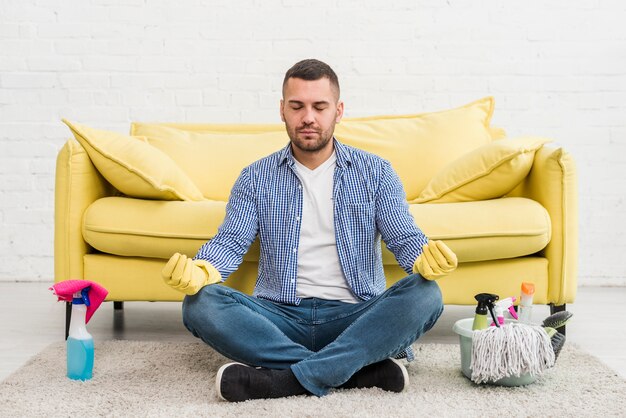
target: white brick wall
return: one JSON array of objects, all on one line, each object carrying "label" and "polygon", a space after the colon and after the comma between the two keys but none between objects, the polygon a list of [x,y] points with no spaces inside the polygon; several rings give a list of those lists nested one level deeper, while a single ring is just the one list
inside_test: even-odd
[{"label": "white brick wall", "polygon": [[53,275],[53,197],[55,156],[70,133],[60,122],[61,117],[125,133],[131,120],[230,122],[277,122],[281,80],[286,69],[299,59],[314,56],[330,63],[339,74],[348,116],[384,113],[406,113],[444,109],[488,95],[497,97],[495,124],[506,128],[510,135],[534,134],[553,137],[576,157],[580,173],[581,283],[626,284],[624,197],[626,112],[626,3],[616,0],[552,1],[426,0],[380,1],[228,0],[171,2],[163,0],[83,0],[61,1],[37,0],[0,0],[0,280],[50,280]]}]

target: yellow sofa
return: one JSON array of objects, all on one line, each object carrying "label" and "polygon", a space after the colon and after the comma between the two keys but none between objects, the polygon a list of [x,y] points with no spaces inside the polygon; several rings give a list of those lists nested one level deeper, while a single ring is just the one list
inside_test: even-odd
[{"label": "yellow sofa", "polygon": [[[503,131],[490,125],[495,100],[488,97],[458,108],[431,113],[346,119],[336,126],[335,136],[344,143],[381,155],[392,163],[404,185],[415,221],[431,239],[442,239],[458,254],[459,269],[439,281],[445,304],[474,305],[474,294],[487,291],[504,297],[519,296],[521,281],[535,282],[535,303],[562,307],[575,300],[577,275],[577,194],[576,173],[573,160],[563,149],[549,147],[542,138],[507,139]],[[283,125],[248,125],[132,123],[130,136],[101,131],[67,122],[76,137],[67,141],[57,156],[55,212],[55,280],[86,279],[97,281],[109,290],[108,301],[180,301],[184,295],[164,285],[160,272],[166,260],[177,251],[192,257],[204,242],[211,239],[223,219],[229,190],[242,167],[288,143]],[[256,280],[259,245],[254,243],[239,269],[229,277],[225,284],[250,293]],[[389,285],[406,275],[383,244],[383,259]]]}]

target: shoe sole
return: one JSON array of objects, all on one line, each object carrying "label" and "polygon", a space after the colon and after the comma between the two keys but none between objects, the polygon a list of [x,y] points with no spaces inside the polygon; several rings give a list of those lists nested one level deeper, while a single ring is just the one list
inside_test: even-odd
[{"label": "shoe sole", "polygon": [[225,370],[229,367],[235,365],[241,365],[247,367],[251,367],[242,363],[234,362],[230,362],[232,363],[223,364],[225,365],[221,366],[217,373],[216,378],[216,389],[219,399],[229,402],[227,399],[222,396],[221,387],[221,382],[222,376]]},{"label": "shoe sole", "polygon": [[405,390],[409,385],[410,381],[407,369],[406,368],[399,360],[392,358],[389,359],[396,364],[401,370],[403,375],[404,381],[404,385],[401,392]]}]

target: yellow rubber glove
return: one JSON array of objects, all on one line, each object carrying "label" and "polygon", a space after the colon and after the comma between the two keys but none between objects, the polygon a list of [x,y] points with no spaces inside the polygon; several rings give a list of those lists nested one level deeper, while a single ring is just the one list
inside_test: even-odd
[{"label": "yellow rubber glove", "polygon": [[458,265],[457,257],[443,241],[430,241],[429,244],[425,244],[422,249],[422,253],[417,258],[413,267],[413,272],[418,273],[428,280],[435,280],[448,274],[456,269]]},{"label": "yellow rubber glove", "polygon": [[204,260],[194,260],[180,253],[175,253],[169,260],[162,271],[162,277],[167,285],[188,295],[194,295],[204,286],[217,283],[222,280],[220,273],[211,264]]}]

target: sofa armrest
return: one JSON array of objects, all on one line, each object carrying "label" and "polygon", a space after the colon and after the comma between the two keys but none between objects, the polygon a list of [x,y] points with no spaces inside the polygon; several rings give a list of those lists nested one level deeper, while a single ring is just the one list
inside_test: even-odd
[{"label": "sofa armrest", "polygon": [[55,217],[54,248],[55,282],[71,279],[83,279],[83,256],[93,250],[84,240],[82,234],[82,222],[83,214],[88,206],[96,200],[102,197],[115,194],[115,190],[100,174],[94,166],[84,148],[75,139],[69,139],[58,153],[56,164],[55,187]]},{"label": "sofa armrest", "polygon": [[560,305],[574,301],[577,287],[578,249],[578,197],[576,168],[572,156],[561,148],[543,147],[536,152],[531,171],[524,181],[513,191],[512,195],[522,196],[535,200],[544,206],[550,215],[551,223],[551,238],[549,243],[542,253],[548,260],[548,275],[549,279],[548,300],[556,305]]}]

